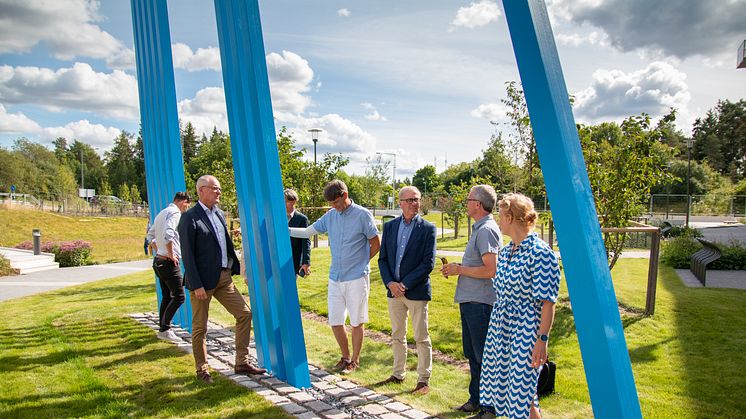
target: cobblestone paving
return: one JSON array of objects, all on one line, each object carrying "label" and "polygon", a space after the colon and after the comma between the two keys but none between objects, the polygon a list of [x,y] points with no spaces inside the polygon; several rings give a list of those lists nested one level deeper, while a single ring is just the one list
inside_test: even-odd
[{"label": "cobblestone paving", "polygon": [[[337,419],[348,418],[417,419],[430,418],[429,414],[363,387],[315,366],[309,364],[311,387],[306,389],[296,388],[270,375],[254,376],[238,375],[233,372],[235,356],[233,332],[210,321],[206,336],[208,355],[208,363],[212,369],[263,397],[298,418],[310,419],[315,418]],[[153,312],[130,314],[132,318],[155,331],[158,331],[158,315]],[[176,346],[186,352],[191,353],[191,334],[175,326],[172,331],[184,341]],[[256,364],[256,350],[252,339],[250,350],[252,361]]]}]

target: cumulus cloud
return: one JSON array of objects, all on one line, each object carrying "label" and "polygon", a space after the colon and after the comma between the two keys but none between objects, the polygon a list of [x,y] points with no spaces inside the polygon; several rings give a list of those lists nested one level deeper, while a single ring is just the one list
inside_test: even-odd
[{"label": "cumulus cloud", "polygon": [[311,103],[310,97],[303,94],[310,90],[310,84],[313,79],[314,73],[307,61],[295,53],[288,51],[282,51],[282,54],[273,53],[267,54],[267,62],[273,106],[276,110],[281,112],[302,113]]},{"label": "cumulus cloud", "polygon": [[620,70],[597,70],[593,75],[593,81],[591,86],[575,95],[576,99],[574,109],[577,115],[593,120],[597,120],[601,118],[619,118],[644,112],[654,116],[660,115],[666,112],[670,107],[685,108],[691,97],[685,80],[687,75],[665,62],[654,62],[644,69],[627,73]]},{"label": "cumulus cloud", "polygon": [[555,38],[559,44],[577,47],[584,45],[599,46],[605,47],[610,45],[608,35],[604,32],[592,31],[589,33],[584,35],[576,33],[568,34],[557,34]]},{"label": "cumulus cloud", "polygon": [[181,43],[173,43],[172,50],[174,68],[184,69],[190,72],[209,70],[219,71],[221,67],[220,52],[217,47],[199,48],[194,52],[188,45]]},{"label": "cumulus cloud", "polygon": [[352,14],[351,13],[348,9],[344,8],[337,10],[337,12],[338,16],[343,17],[348,17]]},{"label": "cumulus cloud", "polygon": [[387,121],[387,118],[379,113],[375,106],[370,103],[365,102],[360,105],[370,112],[364,116],[365,119],[373,121]]},{"label": "cumulus cloud", "polygon": [[30,132],[38,132],[41,128],[37,123],[29,118],[24,114],[20,112],[16,113],[8,113],[3,105],[0,103],[0,133],[18,134]]},{"label": "cumulus cloud", "polygon": [[76,139],[87,144],[104,149],[110,148],[113,144],[114,139],[121,133],[120,129],[99,124],[93,124],[86,120],[80,120],[75,122],[71,122],[62,127],[47,127],[40,130],[38,135],[50,142],[59,137],[64,137],[68,139]]},{"label": "cumulus cloud", "polygon": [[449,30],[455,30],[456,27],[474,28],[484,26],[498,19],[502,14],[496,3],[490,0],[483,0],[479,2],[473,2],[468,6],[459,8]]},{"label": "cumulus cloud", "polygon": [[501,103],[488,103],[479,105],[476,109],[471,111],[471,115],[478,118],[482,118],[494,123],[503,122],[507,121],[506,113],[508,112],[508,108],[505,104]]},{"label": "cumulus cloud", "polygon": [[72,67],[53,70],[48,68],[0,66],[0,100],[7,104],[36,104],[53,111],[60,111],[66,108],[77,109],[119,119],[134,120],[138,119],[137,83],[134,77],[119,70],[115,70],[111,73],[95,72],[88,63],[75,63]]},{"label": "cumulus cloud", "polygon": [[225,104],[225,97],[223,88],[219,87],[208,87],[197,92],[194,98],[190,99],[185,99],[179,102],[178,107],[179,116],[182,121],[191,122],[197,133],[204,133],[208,135],[216,126],[218,130],[228,132],[228,127],[227,112]]},{"label": "cumulus cloud", "polygon": [[657,55],[673,56],[683,59],[695,55],[710,56],[717,55],[724,51],[732,54],[735,44],[743,35],[744,23],[746,19],[746,3],[742,0],[684,0],[662,4],[641,0],[554,0],[551,5],[553,14],[580,24],[587,23],[601,29],[607,33],[612,46],[624,52],[640,49],[649,49],[655,51]]},{"label": "cumulus cloud", "polygon": [[55,1],[35,0],[14,1],[10,0],[0,0],[0,53],[23,53],[31,51],[37,44],[44,43],[55,58],[63,60],[72,60],[76,57],[88,57],[105,59],[120,52],[124,47],[120,41],[94,23],[103,19],[98,13],[99,2],[92,0],[59,0]]}]

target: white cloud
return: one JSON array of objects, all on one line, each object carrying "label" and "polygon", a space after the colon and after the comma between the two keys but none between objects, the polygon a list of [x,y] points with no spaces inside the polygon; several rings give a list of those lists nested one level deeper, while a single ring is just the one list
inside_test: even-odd
[{"label": "white cloud", "polygon": [[103,19],[98,14],[99,2],[92,0],[58,0],[54,1],[36,0],[15,1],[11,0],[0,0],[0,53],[25,53],[30,51],[37,45],[43,42],[55,58],[63,60],[72,60],[78,57],[88,57],[104,59],[116,54],[124,48],[120,41],[94,23]]},{"label": "white cloud", "polygon": [[504,122],[508,119],[506,115],[508,108],[505,104],[501,103],[487,103],[479,105],[476,109],[471,111],[471,115],[478,118],[482,118],[495,123]]},{"label": "white cloud", "polygon": [[608,36],[605,32],[592,31],[585,35],[576,33],[568,34],[557,34],[556,37],[557,44],[579,47],[584,45],[599,46],[605,47],[610,45]]},{"label": "white cloud", "polygon": [[653,62],[644,69],[628,73],[618,70],[597,70],[593,75],[593,82],[591,86],[576,94],[576,100],[574,108],[577,115],[593,120],[598,120],[602,118],[620,118],[645,112],[653,116],[661,115],[667,112],[670,107],[685,108],[689,102],[691,97],[685,80],[687,75],[665,62]]},{"label": "white cloud", "polygon": [[379,113],[375,106],[367,102],[361,103],[361,105],[365,109],[371,112],[363,117],[368,120],[375,121],[387,121],[387,118]]},{"label": "white cloud", "polygon": [[200,48],[193,52],[191,48],[187,45],[182,43],[174,43],[172,46],[172,51],[174,68],[180,68],[192,72],[204,70],[209,70],[220,71],[221,66],[220,53],[218,47]]},{"label": "white cloud", "polygon": [[337,10],[337,12],[338,16],[343,17],[348,17],[352,14],[351,13],[348,9],[344,8]]},{"label": "white cloud", "polygon": [[49,110],[59,112],[66,108],[76,109],[120,119],[138,120],[137,84],[134,77],[119,70],[115,70],[111,73],[95,72],[88,63],[76,63],[71,67],[54,70],[48,68],[0,66],[0,99],[5,103],[19,104],[23,103],[40,105]]},{"label": "white cloud", "polygon": [[3,104],[0,104],[0,133],[7,133],[16,134],[30,132],[36,132],[42,128],[34,121],[30,119],[21,112],[12,114],[7,112]]},{"label": "white cloud", "polygon": [[310,90],[310,84],[313,79],[314,73],[307,61],[295,53],[288,51],[282,51],[282,55],[275,53],[267,54],[267,63],[273,106],[275,110],[281,112],[302,113],[311,103],[310,97],[302,94]]},{"label": "white cloud", "polygon": [[477,3],[472,2],[469,6],[459,8],[449,30],[453,30],[458,27],[474,28],[484,26],[494,21],[497,21],[502,14],[499,8],[495,2],[490,0],[482,0]]},{"label": "white cloud", "polygon": [[178,111],[180,119],[185,122],[191,122],[197,133],[209,135],[215,126],[222,131],[227,132],[228,128],[227,111],[226,111],[224,91],[222,87],[208,87],[198,91],[193,99],[185,99],[179,102],[178,107]]},{"label": "white cloud", "polygon": [[93,124],[86,120],[80,120],[75,122],[71,122],[61,127],[48,127],[41,130],[38,135],[46,139],[50,142],[59,137],[64,137],[71,140],[76,139],[87,144],[104,149],[110,148],[113,144],[114,139],[121,133],[120,129],[99,124]]}]

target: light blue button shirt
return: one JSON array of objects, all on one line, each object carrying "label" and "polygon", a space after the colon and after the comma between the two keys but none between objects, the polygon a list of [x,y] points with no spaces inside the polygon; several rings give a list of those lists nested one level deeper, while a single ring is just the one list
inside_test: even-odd
[{"label": "light blue button shirt", "polygon": [[333,208],[312,224],[314,228],[318,233],[328,233],[332,259],[329,275],[330,280],[341,282],[358,279],[369,273],[370,247],[370,240],[378,234],[372,214],[366,209],[353,203],[341,213]]},{"label": "light blue button shirt", "polygon": [[214,204],[213,210],[208,209],[200,200],[198,202],[206,213],[208,218],[211,222],[216,234],[217,238],[221,251],[221,265],[223,269],[229,267],[228,265],[227,253],[226,232],[223,226],[216,213],[217,208]]},{"label": "light blue button shirt", "polygon": [[397,236],[397,240],[396,263],[394,275],[395,279],[400,280],[400,266],[403,259],[403,256],[414,226],[419,215],[415,215],[407,225],[403,216],[399,225]]}]

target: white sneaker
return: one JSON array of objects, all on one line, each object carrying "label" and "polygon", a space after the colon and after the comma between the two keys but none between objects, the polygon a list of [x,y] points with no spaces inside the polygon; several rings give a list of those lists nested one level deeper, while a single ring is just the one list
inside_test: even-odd
[{"label": "white sneaker", "polygon": [[162,332],[158,332],[157,335],[158,338],[164,340],[173,342],[179,344],[185,342],[180,338],[170,329],[167,330]]}]

